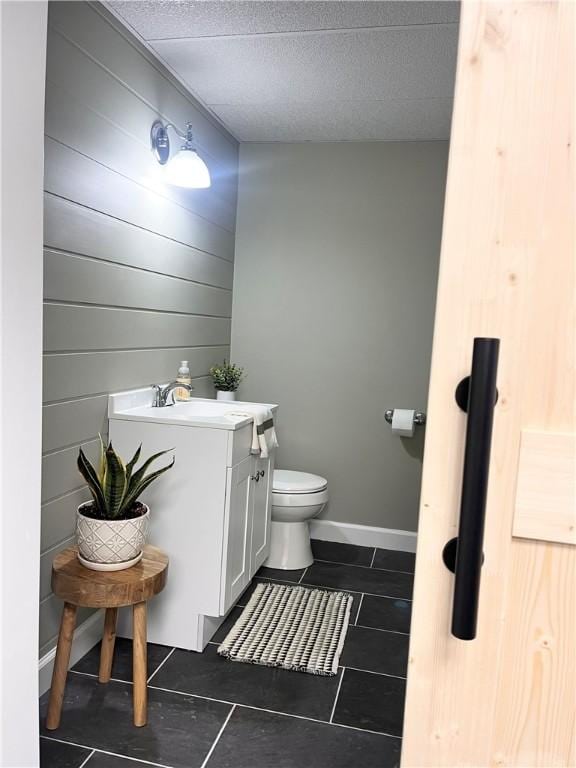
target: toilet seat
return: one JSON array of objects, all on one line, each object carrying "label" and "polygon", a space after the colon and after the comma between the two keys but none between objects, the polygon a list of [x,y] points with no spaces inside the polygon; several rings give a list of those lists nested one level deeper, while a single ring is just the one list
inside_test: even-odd
[{"label": "toilet seat", "polygon": [[328,503],[328,492],[327,487],[322,490],[309,493],[289,493],[272,491],[272,507],[290,507],[294,508],[305,507],[310,507],[316,505],[322,505]]},{"label": "toilet seat", "polygon": [[292,495],[316,493],[323,491],[327,488],[327,480],[320,476],[309,473],[297,471],[276,469],[273,474],[273,482],[272,487],[273,493],[279,495],[288,494]]}]

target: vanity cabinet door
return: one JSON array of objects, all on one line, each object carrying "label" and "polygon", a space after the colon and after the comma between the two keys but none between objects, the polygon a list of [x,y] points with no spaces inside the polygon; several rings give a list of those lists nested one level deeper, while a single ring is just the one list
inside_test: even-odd
[{"label": "vanity cabinet door", "polygon": [[247,458],[227,471],[226,506],[224,524],[224,544],[220,604],[221,616],[230,608],[250,581],[250,562],[252,523],[252,491],[255,484],[251,481],[252,457]]},{"label": "vanity cabinet door", "polygon": [[271,500],[272,480],[274,465],[273,455],[267,459],[253,458],[253,476],[256,477],[258,472],[258,481],[253,483],[253,499],[250,572],[252,577],[267,558],[269,553],[270,535]]}]

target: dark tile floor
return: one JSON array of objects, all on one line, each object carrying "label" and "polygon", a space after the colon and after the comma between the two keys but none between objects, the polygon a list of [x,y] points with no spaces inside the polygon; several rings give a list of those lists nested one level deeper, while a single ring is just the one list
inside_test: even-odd
[{"label": "dark tile floor", "polygon": [[[92,649],[69,674],[60,729],[48,733],[43,726],[47,697],[41,699],[41,768],[132,768],[149,765],[165,768],[390,768],[399,765],[411,605],[414,555],[346,544],[313,541],[315,563],[306,570],[288,572],[262,568],[203,654],[148,644],[149,685],[148,725],[141,729],[132,727],[131,642],[118,639],[110,684],[101,686],[97,680],[99,645]],[[217,646],[237,619],[256,584],[268,580],[350,592],[355,600],[337,677],[322,677],[227,661],[217,655]]]}]

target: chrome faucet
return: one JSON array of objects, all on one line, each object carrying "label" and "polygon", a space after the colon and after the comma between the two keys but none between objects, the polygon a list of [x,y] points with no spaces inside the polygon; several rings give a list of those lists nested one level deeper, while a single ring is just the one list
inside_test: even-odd
[{"label": "chrome faucet", "polygon": [[[174,390],[178,388],[182,388],[187,390],[190,394],[195,388],[186,383],[175,381],[173,381],[163,387],[157,384],[152,385],[155,391],[154,400],[152,404],[153,407],[162,407],[173,406],[175,403]],[[168,398],[171,393],[172,397],[172,402],[168,402]]]}]

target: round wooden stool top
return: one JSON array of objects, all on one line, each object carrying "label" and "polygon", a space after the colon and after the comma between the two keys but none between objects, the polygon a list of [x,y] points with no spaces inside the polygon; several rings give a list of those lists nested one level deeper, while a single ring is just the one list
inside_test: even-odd
[{"label": "round wooden stool top", "polygon": [[145,546],[141,561],[128,569],[108,572],[92,570],[85,567],[78,561],[76,548],[67,548],[57,555],[53,563],[51,584],[54,594],[68,603],[78,606],[97,608],[110,608],[127,606],[146,601],[162,591],[166,583],[168,566],[168,556],[157,547]]}]

